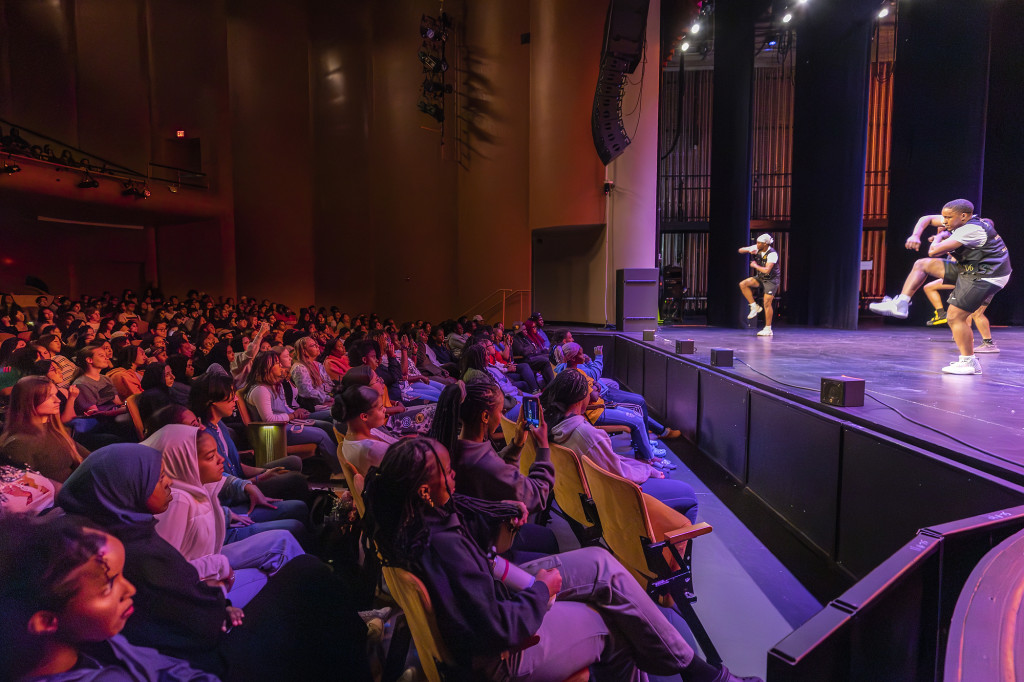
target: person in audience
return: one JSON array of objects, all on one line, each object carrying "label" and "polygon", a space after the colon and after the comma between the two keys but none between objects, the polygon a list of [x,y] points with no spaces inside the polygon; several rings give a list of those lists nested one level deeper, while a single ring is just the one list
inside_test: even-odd
[{"label": "person in audience", "polygon": [[381,398],[387,417],[405,412],[406,408],[400,402],[392,403],[386,387],[378,374],[368,365],[359,365],[349,370],[345,375],[342,381],[342,390],[354,385],[368,386],[376,391]]},{"label": "person in audience", "polygon": [[37,313],[37,317],[35,325],[36,329],[41,329],[48,325],[53,325],[55,322],[55,314],[52,308],[46,307],[39,307]]},{"label": "person in audience", "polygon": [[136,402],[140,417],[144,423],[158,410],[173,403],[170,390],[174,382],[174,373],[166,363],[151,363],[145,366],[145,370],[141,380],[142,393],[138,394]]},{"label": "person in audience", "polygon": [[61,417],[57,386],[46,376],[25,376],[14,385],[0,440],[0,460],[13,465],[30,467],[50,479],[63,483],[90,452],[74,441],[65,430]]},{"label": "person in audience", "polygon": [[322,363],[317,360],[321,351],[320,347],[312,337],[307,336],[296,340],[292,367],[290,373],[292,383],[298,388],[298,403],[312,412],[316,410],[318,406],[330,406],[333,402],[332,392],[333,388],[333,381]]},{"label": "person in audience", "polygon": [[454,360],[458,360],[465,345],[469,338],[469,334],[467,334],[461,322],[455,322],[448,327],[445,341],[446,345]]},{"label": "person in audience", "polygon": [[241,462],[239,453],[227,426],[223,424],[223,419],[232,415],[235,410],[236,398],[231,379],[223,375],[208,374],[197,378],[190,388],[189,403],[192,412],[198,416],[203,427],[213,438],[219,454],[224,458],[225,473],[255,484],[266,496],[280,499],[310,501],[310,491],[305,479],[301,474],[301,459],[293,455],[269,462],[264,467],[252,467]]},{"label": "person in audience", "polygon": [[79,392],[78,387],[73,385],[62,389],[58,381],[63,377],[54,360],[38,360],[34,366],[31,375],[49,378],[57,387],[57,395],[60,405],[60,418],[62,423],[67,425],[76,418],[74,402]]},{"label": "person in audience", "polygon": [[192,381],[194,373],[194,364],[192,359],[180,354],[167,357],[166,363],[171,369],[174,376],[174,382],[170,388],[171,399],[175,403],[181,405],[188,405]]},{"label": "person in audience", "polygon": [[299,556],[285,564],[243,610],[229,605],[223,587],[202,582],[195,568],[156,532],[154,515],[165,512],[171,501],[171,483],[163,471],[161,452],[140,444],[116,444],[93,452],[66,482],[58,495],[58,503],[67,513],[83,516],[124,543],[127,556],[123,575],[136,586],[135,613],[125,626],[125,635],[133,644],[156,647],[162,654],[180,657],[228,682],[330,679],[340,675],[361,682],[371,679],[365,652],[366,628],[352,604],[350,592],[324,563],[309,555]]},{"label": "person in audience", "polygon": [[132,680],[138,682],[217,682],[217,676],[190,667],[187,662],[160,654],[156,650],[131,644],[120,633],[134,611],[135,586],[123,575],[127,558],[124,546],[117,538],[85,525],[80,519],[51,515],[37,520],[14,514],[0,517],[0,613],[0,668],[3,680],[27,680],[53,682],[82,682],[92,680]]},{"label": "person in audience", "polygon": [[323,359],[323,365],[330,379],[336,383],[341,381],[342,378],[350,368],[349,361],[345,350],[344,343],[345,337],[338,335],[328,341],[324,348]]},{"label": "person in audience", "polygon": [[[583,375],[591,391],[590,398],[585,416],[593,425],[621,425],[629,427],[631,442],[636,458],[662,469],[676,469],[675,464],[663,457],[666,451],[655,446],[650,439],[648,430],[663,438],[678,438],[681,432],[665,427],[649,416],[645,399],[638,394],[608,387],[600,381],[603,365],[603,354],[598,353],[592,362],[579,345],[572,341],[563,345],[561,351],[564,362],[563,370],[576,371]],[[639,408],[639,412],[624,405],[631,405]]]},{"label": "person in audience", "polygon": [[485,341],[480,343],[475,343],[464,350],[461,360],[462,372],[462,380],[466,382],[476,379],[485,378],[497,384],[505,397],[507,418],[514,421],[518,416],[522,401],[523,393],[526,386],[524,382],[513,383],[510,377],[496,367],[487,363],[487,345],[491,341]]},{"label": "person in audience", "polygon": [[591,389],[584,375],[579,372],[561,372],[542,395],[542,403],[549,430],[550,440],[572,450],[580,457],[588,457],[598,466],[616,475],[636,483],[643,491],[684,515],[692,522],[696,522],[698,512],[696,494],[692,487],[683,481],[670,479],[646,462],[618,455],[614,451],[608,434],[592,425],[585,415],[591,394]]},{"label": "person in audience", "polygon": [[87,346],[78,353],[76,362],[82,374],[73,382],[80,390],[75,402],[76,413],[80,416],[75,425],[76,432],[95,431],[123,437],[129,440],[132,436],[133,429],[126,415],[126,409],[110,379],[101,372],[111,367],[110,357],[102,346]]},{"label": "person in audience", "polygon": [[[446,388],[438,404],[429,435],[446,447],[451,457],[452,467],[460,481],[460,488],[466,495],[492,501],[515,500],[524,504],[528,513],[536,516],[548,507],[554,484],[554,473],[543,422],[540,429],[535,430],[520,419],[513,439],[499,454],[492,444],[499,428],[504,398],[501,390],[489,377],[479,377],[468,382],[458,382]],[[517,561],[558,552],[557,540],[551,530],[534,524],[524,524],[511,548]],[[519,457],[527,438],[532,438],[537,457],[525,476],[520,472]]]},{"label": "person in audience", "polygon": [[517,364],[527,365],[536,373],[540,373],[543,379],[542,384],[545,386],[553,380],[554,374],[547,352],[543,349],[543,339],[536,333],[536,329],[532,320],[527,320],[520,331],[515,335],[512,346],[513,356]]},{"label": "person in audience", "polygon": [[367,385],[351,384],[344,389],[332,407],[332,415],[335,421],[346,425],[345,437],[341,444],[340,453],[361,474],[365,476],[371,467],[379,464],[388,447],[398,439],[382,428],[386,422],[384,399],[375,389]]},{"label": "person in audience", "polygon": [[540,345],[543,350],[549,351],[551,347],[551,343],[549,338],[543,329],[544,325],[544,320],[542,316],[539,312],[533,312],[528,320],[533,322],[535,332],[540,341]]},{"label": "person in audience", "polygon": [[446,448],[430,438],[404,439],[389,449],[380,466],[369,473],[364,490],[366,530],[385,563],[415,573],[425,584],[436,615],[440,636],[464,676],[488,680],[564,679],[589,666],[597,682],[637,679],[638,672],[665,675],[679,674],[685,682],[734,682],[740,680],[726,669],[713,667],[699,657],[627,570],[602,548],[590,547],[531,561],[520,567],[535,578],[533,584],[516,592],[492,574],[497,528],[522,525],[524,513],[515,506],[453,495],[456,480]]},{"label": "person in audience", "polygon": [[61,374],[61,381],[57,382],[58,386],[65,389],[69,387],[72,380],[77,370],[74,362],[65,355],[65,349],[59,334],[52,333],[41,336],[39,340],[40,345],[45,346],[50,352],[50,358],[57,366]]},{"label": "person in audience", "polygon": [[5,366],[11,355],[14,351],[23,348],[27,347],[27,341],[18,337],[11,337],[0,343],[0,367]]},{"label": "person in audience", "polygon": [[121,400],[126,401],[129,396],[142,392],[141,375],[142,368],[147,364],[148,359],[140,346],[126,345],[117,354],[116,365],[106,375],[114,385]]},{"label": "person in audience", "polygon": [[281,385],[286,376],[280,356],[272,351],[257,353],[248,375],[246,384],[239,394],[246,402],[254,420],[269,422],[283,422],[287,424],[287,441],[290,445],[312,443],[316,444],[318,457],[328,466],[333,474],[341,474],[341,468],[336,453],[337,444],[333,440],[333,426],[328,423],[319,423],[309,420],[309,412],[301,408],[293,409],[287,405]]},{"label": "person in audience", "polygon": [[23,377],[31,374],[35,363],[39,358],[39,352],[37,347],[33,345],[19,348],[11,353],[7,360],[0,368],[0,396],[9,396],[14,385]]},{"label": "person in audience", "polygon": [[90,326],[83,326],[85,327],[80,327],[78,335],[74,345],[75,345],[76,351],[80,351],[94,344],[96,340],[96,329]]},{"label": "person in audience", "polygon": [[160,536],[182,553],[197,570],[201,579],[220,583],[233,573],[235,577],[227,595],[234,606],[243,608],[265,584],[268,576],[276,572],[289,560],[304,553],[288,528],[266,528],[257,533],[231,541],[227,538],[229,526],[244,523],[242,518],[222,508],[220,498],[226,494],[238,497],[241,488],[252,485],[243,480],[224,475],[223,460],[218,453],[212,436],[194,427],[178,424],[170,424],[160,429],[143,443],[162,452],[164,470],[171,482],[172,499],[167,511],[156,515],[156,529]]}]

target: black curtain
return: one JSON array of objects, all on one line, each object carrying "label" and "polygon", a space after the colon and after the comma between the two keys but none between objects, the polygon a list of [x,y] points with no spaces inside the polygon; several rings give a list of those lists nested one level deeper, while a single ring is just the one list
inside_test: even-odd
[{"label": "black curtain", "polygon": [[[897,47],[894,77],[889,219],[886,241],[886,290],[889,295],[898,294],[914,260],[927,256],[926,241],[919,252],[906,251],[904,244],[919,216],[939,213],[946,202],[960,197],[972,201],[980,211],[984,165],[989,64],[989,26],[992,1],[986,0],[960,0],[956,2],[906,2],[899,5]],[[921,324],[932,312],[921,293],[915,297],[908,323]],[[1016,90],[1017,109],[1011,113],[1019,119],[1020,73],[1016,71],[1009,86]],[[1014,35],[1016,59],[1020,59],[1019,37]]]},{"label": "black curtain", "polygon": [[855,330],[858,317],[868,103],[869,67],[871,36],[879,3],[875,0],[823,0],[812,5],[799,17],[797,27],[794,108],[792,197],[788,304],[791,317],[801,324]]},{"label": "black curtain", "polygon": [[738,247],[750,245],[751,145],[754,21],[766,6],[766,2],[750,0],[718,0],[715,10],[715,40],[713,92],[708,295],[708,322],[715,326],[744,327],[747,308],[738,289],[738,282],[749,275],[749,260],[737,254]]}]

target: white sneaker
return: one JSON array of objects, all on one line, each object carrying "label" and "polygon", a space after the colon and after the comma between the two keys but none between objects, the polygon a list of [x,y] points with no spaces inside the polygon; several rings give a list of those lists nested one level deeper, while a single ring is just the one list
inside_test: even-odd
[{"label": "white sneaker", "polygon": [[757,314],[761,312],[764,309],[756,303],[750,303],[750,311],[746,319],[752,319],[756,318]]},{"label": "white sneaker", "polygon": [[898,301],[887,296],[880,302],[869,304],[869,310],[877,314],[894,317],[898,319],[907,319],[909,310],[909,300],[902,300]]},{"label": "white sneaker", "polygon": [[773,336],[773,332],[771,327],[766,327],[758,332],[756,336],[768,337]]},{"label": "white sneaker", "polygon": [[1001,351],[992,339],[987,341],[984,341],[974,347],[974,354],[983,353],[998,353]]},{"label": "white sneaker", "polygon": [[982,374],[982,369],[980,363],[975,356],[969,357],[961,357],[958,361],[950,363],[948,366],[942,368],[942,372],[949,374],[962,375],[978,375]]}]

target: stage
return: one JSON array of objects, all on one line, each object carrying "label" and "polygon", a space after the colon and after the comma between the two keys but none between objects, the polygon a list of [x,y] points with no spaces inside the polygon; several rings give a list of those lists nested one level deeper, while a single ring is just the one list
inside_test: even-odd
[{"label": "stage", "polygon": [[[1001,353],[979,355],[984,374],[967,376],[945,375],[940,369],[958,357],[949,329],[871,323],[854,331],[778,326],[773,337],[756,337],[757,328],[666,327],[658,330],[654,341],[642,341],[642,333],[576,329],[572,332],[588,354],[601,344],[606,355],[604,375],[645,396],[650,412],[682,432],[699,456],[727,475],[763,512],[769,511],[818,555],[851,578],[860,578],[915,535],[918,529],[1024,503],[1024,328],[995,328],[992,333]],[[842,375],[866,380],[865,406],[846,408],[820,404],[820,378]],[[711,348],[732,348],[735,360],[731,368],[710,365]],[[675,340],[694,340],[695,354],[675,354]]]},{"label": "stage", "polygon": [[[670,351],[676,339],[693,339],[697,351],[690,359],[709,365],[710,348],[732,348],[735,354],[734,368],[723,370],[768,391],[784,393],[792,398],[818,402],[821,376],[843,375],[865,379],[867,395],[863,408],[827,408],[845,414],[845,418],[908,439],[981,460],[1024,476],[1024,328],[995,328],[992,333],[1001,353],[978,355],[984,374],[971,376],[942,374],[941,368],[959,357],[947,326],[916,328],[881,324],[854,331],[780,326],[773,337],[756,337],[757,329],[739,330],[702,327],[666,327],[659,330],[652,345]],[[939,432],[931,431],[900,416],[892,408]],[[625,337],[641,340],[641,333],[623,333]],[[943,434],[950,434],[973,447],[957,442]]]}]

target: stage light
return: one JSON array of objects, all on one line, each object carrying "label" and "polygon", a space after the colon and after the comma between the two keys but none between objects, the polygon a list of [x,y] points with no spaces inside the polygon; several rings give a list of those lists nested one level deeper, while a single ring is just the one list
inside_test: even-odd
[{"label": "stage light", "polygon": [[777,45],[777,41],[775,40],[771,40],[767,42],[768,46],[773,47]]},{"label": "stage light", "polygon": [[82,189],[90,189],[99,187],[98,181],[93,178],[89,173],[86,173],[83,178],[78,184],[77,186]]},{"label": "stage light", "polygon": [[698,22],[694,22],[690,29],[690,33],[695,34],[699,33],[699,32],[701,28],[701,24]]},{"label": "stage light", "polygon": [[684,41],[680,46],[680,50],[684,52],[688,50],[689,50],[690,46],[689,42]]},{"label": "stage light", "polygon": [[889,11],[888,7],[883,7],[879,12],[877,16],[880,20],[888,16],[889,12]]},{"label": "stage light", "polygon": [[797,0],[797,4],[801,5],[806,4],[808,0]]},{"label": "stage light", "polygon": [[788,23],[792,20],[793,16],[791,12],[787,12],[782,18],[782,23]]}]

